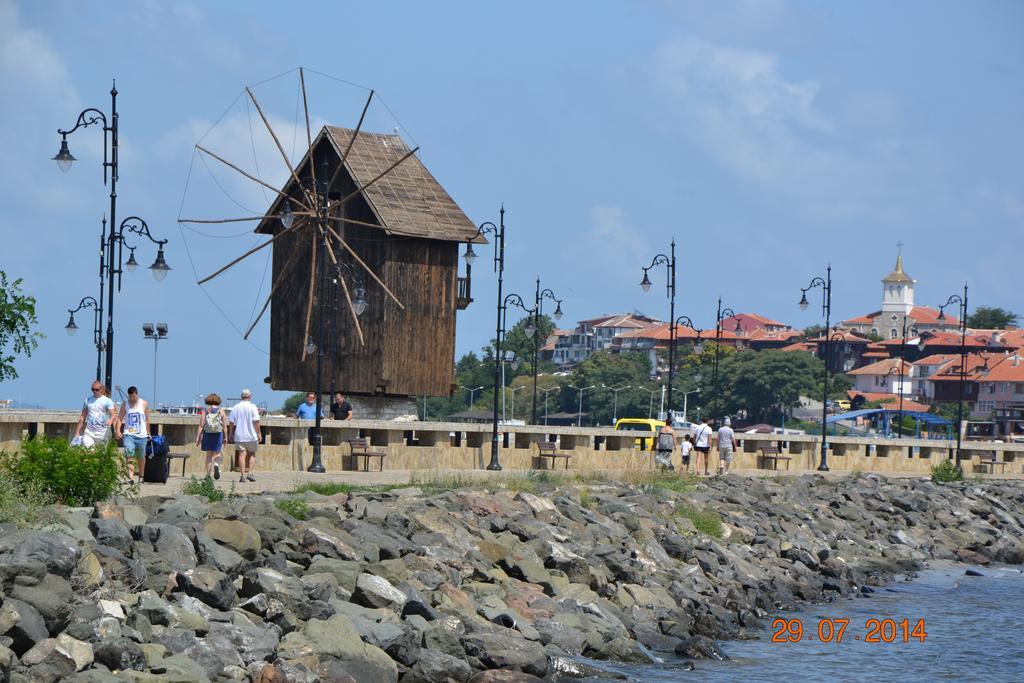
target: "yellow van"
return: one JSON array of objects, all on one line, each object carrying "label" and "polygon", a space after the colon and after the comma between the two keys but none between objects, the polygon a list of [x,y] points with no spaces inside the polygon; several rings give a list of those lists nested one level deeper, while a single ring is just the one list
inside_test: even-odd
[{"label": "yellow van", "polygon": [[634,448],[638,450],[646,450],[650,451],[655,449],[656,435],[663,425],[664,427],[664,422],[659,420],[639,418],[622,418],[617,420],[614,429],[617,431],[630,431],[638,433],[635,443]]}]

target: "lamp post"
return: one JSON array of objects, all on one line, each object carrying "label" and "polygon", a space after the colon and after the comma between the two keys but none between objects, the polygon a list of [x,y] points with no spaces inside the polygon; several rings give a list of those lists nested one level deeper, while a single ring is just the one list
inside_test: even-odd
[{"label": "lamp post", "polygon": [[559,391],[561,388],[561,386],[557,385],[540,391],[544,394],[544,425],[547,426],[548,424],[548,412],[547,403],[548,393],[555,391]]},{"label": "lamp post", "polygon": [[[899,372],[899,394],[900,396],[898,417],[899,421],[898,438],[902,438],[903,401],[905,392],[904,379],[906,361],[905,357],[908,327],[907,326],[908,317],[905,313],[902,321],[901,336]],[[895,323],[898,316],[894,311],[891,316],[891,320]]]},{"label": "lamp post", "polygon": [[[696,340],[693,351],[697,354],[703,353],[704,343],[702,339],[703,330],[695,327],[691,319],[687,315],[682,315],[676,318],[672,326],[674,330],[681,326],[687,327],[696,333]],[[675,416],[669,401],[667,415]],[[700,381],[700,376],[698,373],[697,380]],[[684,406],[684,416],[686,411]],[[671,393],[671,384],[669,390]]]},{"label": "lamp post", "polygon": [[[713,407],[713,423],[718,429],[719,412],[720,408],[719,375],[720,354],[722,330],[724,320],[735,317],[736,313],[731,308],[727,307],[723,309],[721,297],[719,297],[717,304],[716,324],[715,351],[713,365],[714,402]],[[740,322],[737,318],[734,332],[739,332],[743,330]]]},{"label": "lamp post", "polygon": [[[683,419],[685,423],[689,420],[687,418],[688,404],[688,395],[696,393],[700,393],[702,389],[698,388],[697,389],[686,392],[684,394]],[[697,381],[700,381],[700,375],[697,375]]]},{"label": "lamp post", "polygon": [[670,249],[670,255],[659,253],[652,260],[649,266],[643,268],[643,278],[640,285],[645,292],[649,291],[652,285],[648,272],[657,265],[665,265],[667,269],[667,278],[666,282],[667,294],[670,301],[669,332],[669,369],[668,392],[668,410],[672,411],[672,389],[674,374],[675,346],[675,315],[674,310],[676,291],[676,267],[675,244],[673,237]]},{"label": "lamp post", "polygon": [[157,397],[157,347],[159,341],[167,339],[168,331],[168,325],[165,323],[142,323],[144,338],[154,340],[154,346],[153,378],[152,401],[154,407],[158,406]]},{"label": "lamp post", "polygon": [[579,395],[579,399],[578,418],[577,426],[581,427],[582,408],[583,396],[585,390],[596,388],[596,385],[591,385],[584,387],[576,387],[575,385],[569,384],[569,387],[577,390]]},{"label": "lamp post", "polygon": [[[494,253],[494,269],[497,275],[497,317],[494,356],[494,387],[492,425],[491,458],[487,470],[500,470],[498,447],[498,386],[501,360],[502,298],[504,259],[504,248],[505,236],[504,215],[505,211],[502,204],[499,214],[499,226],[489,221],[483,223],[478,227],[477,236],[488,234],[495,234]],[[472,247],[474,238],[468,241],[464,257],[469,268],[476,257]]]},{"label": "lamp post", "polygon": [[485,386],[480,386],[475,388],[471,388],[459,385],[464,389],[470,392],[469,403],[469,408],[471,409],[474,403],[474,396],[476,392],[482,390]]},{"label": "lamp post", "polygon": [[899,401],[897,438],[902,438],[903,401],[904,387],[904,380],[903,361],[901,357],[899,366],[891,368],[886,374],[889,376],[898,376],[898,385]]},{"label": "lamp post", "polygon": [[613,392],[613,417],[612,424],[614,425],[617,421],[617,398],[618,392],[632,388],[632,385],[627,385],[617,388],[610,387],[602,383],[601,387]]},{"label": "lamp post", "polygon": [[968,294],[968,287],[965,281],[962,295],[953,294],[948,299],[946,303],[940,306],[938,320],[945,321],[944,309],[955,303],[959,305],[960,324],[961,332],[960,355],[960,367],[958,389],[957,432],[955,458],[956,467],[961,470],[961,451],[963,408],[963,397],[966,378],[966,368],[967,358],[966,341]]},{"label": "lamp post", "polygon": [[661,387],[654,389],[649,389],[642,387],[637,387],[638,390],[647,392],[650,394],[649,403],[649,415],[648,419],[652,419],[653,413],[653,400],[656,394],[658,394],[661,389]]},{"label": "lamp post", "polygon": [[520,390],[526,388],[524,385],[519,387],[513,387],[509,388],[509,392],[511,395],[511,415],[510,419],[513,420],[515,419],[514,409],[515,405],[515,393]]},{"label": "lamp post", "polygon": [[95,297],[87,296],[81,299],[78,305],[75,309],[68,309],[69,315],[69,320],[64,329],[70,337],[76,333],[78,328],[74,319],[74,314],[84,308],[93,308],[93,342],[97,351],[96,372],[96,382],[101,381],[102,369],[101,371],[103,344],[101,333],[101,305]]},{"label": "lamp post", "polygon": [[830,327],[831,297],[832,290],[831,273],[831,267],[829,263],[825,278],[817,277],[813,278],[808,286],[801,289],[802,293],[799,305],[802,310],[806,310],[809,305],[806,295],[807,291],[819,286],[823,287],[823,301],[822,308],[825,321],[825,334],[826,338],[825,347],[825,361],[822,416],[822,439],[819,465],[817,469],[821,471],[828,471],[827,452],[827,410],[830,355],[830,342],[827,338]]},{"label": "lamp post", "polygon": [[[111,99],[110,117],[97,108],[88,108],[80,112],[74,126],[69,129],[58,129],[61,139],[60,151],[53,158],[62,172],[68,172],[76,159],[70,152],[67,137],[79,129],[101,124],[104,136],[102,169],[104,185],[107,185],[109,169],[110,203],[109,219],[112,229],[108,240],[105,233],[101,239],[101,291],[106,264],[107,292],[105,358],[105,384],[112,387],[113,351],[113,327],[114,275],[120,275],[123,240],[124,222],[119,231],[112,228],[117,224],[117,182],[119,178],[118,161],[119,148],[118,127],[119,118],[116,107],[117,90],[115,83],[110,91]],[[163,258],[163,245],[166,241],[152,240],[159,244],[158,259],[150,268],[158,280],[162,280],[169,268]],[[131,271],[136,264],[133,253],[125,265]],[[146,230],[146,236],[152,238]]]},{"label": "lamp post", "polygon": [[[547,288],[541,290],[539,275],[536,282],[534,314],[535,318],[534,327],[540,329],[540,316],[542,312],[543,299],[548,298],[556,302],[556,307],[553,316],[556,321],[560,320],[563,314],[561,308],[562,300],[557,298],[551,289]],[[532,403],[531,424],[537,424],[537,393],[538,363],[540,335],[535,333],[534,338],[532,375],[533,374]]]},{"label": "lamp post", "polygon": [[[534,309],[526,307],[522,299],[518,294],[510,293],[501,301],[498,311],[498,326],[496,340],[496,356],[503,363],[505,359],[501,350],[506,330],[508,307],[513,306],[518,307],[530,317],[535,313]],[[486,467],[490,470],[501,470],[498,454],[498,439],[497,400],[499,375],[497,370],[498,360],[496,366],[494,390],[494,410],[492,424],[492,445],[491,462]],[[524,327],[524,332],[529,337],[534,336],[536,329],[530,319]],[[513,357],[512,363],[514,368],[518,366],[519,361]],[[504,397],[504,381],[502,376],[502,394]]]}]

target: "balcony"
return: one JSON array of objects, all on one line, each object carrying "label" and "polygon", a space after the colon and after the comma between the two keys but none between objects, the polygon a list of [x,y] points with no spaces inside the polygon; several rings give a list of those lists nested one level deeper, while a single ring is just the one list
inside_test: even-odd
[{"label": "balcony", "polygon": [[457,310],[465,310],[473,300],[470,294],[470,279],[467,277],[457,277],[457,296],[456,300]]}]

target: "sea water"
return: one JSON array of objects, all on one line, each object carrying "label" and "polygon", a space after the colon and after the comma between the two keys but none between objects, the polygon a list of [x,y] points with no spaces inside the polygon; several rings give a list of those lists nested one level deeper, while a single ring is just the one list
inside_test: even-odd
[{"label": "sea water", "polygon": [[[671,681],[773,681],[785,683],[792,680],[843,681],[897,681],[907,683],[939,681],[1002,682],[1024,682],[1024,573],[1016,567],[990,568],[951,565],[923,571],[912,580],[900,580],[863,598],[847,599],[772,616],[757,640],[719,642],[722,650],[730,657],[729,661],[693,661],[693,671],[685,660],[669,657],[661,664],[637,666],[590,662],[628,676],[631,680],[656,683]],[[775,618],[801,621],[804,636],[797,642],[772,642],[772,636],[781,626],[770,627]],[[850,619],[840,642],[820,642],[818,627],[822,620]],[[879,642],[868,642],[869,620],[893,620],[897,625],[893,642],[882,641],[894,634],[890,627],[876,634]],[[910,633],[922,618],[925,638],[910,636],[906,643],[898,623],[907,618]],[[969,568],[983,576],[970,576],[965,573]],[[830,638],[827,624],[821,633]]]}]

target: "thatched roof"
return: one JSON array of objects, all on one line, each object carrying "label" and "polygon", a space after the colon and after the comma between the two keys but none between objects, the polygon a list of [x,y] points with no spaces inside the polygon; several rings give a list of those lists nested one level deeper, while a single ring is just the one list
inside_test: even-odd
[{"label": "thatched roof", "polygon": [[[486,239],[477,235],[477,228],[423,164],[414,154],[363,191],[362,195],[381,226],[388,234],[448,241],[486,243]],[[397,135],[360,131],[345,161],[346,171],[359,187],[364,187],[409,152],[411,148]],[[333,146],[339,157],[345,152],[354,133],[352,129],[325,125],[313,144],[314,148],[326,141]],[[298,165],[300,178],[308,164],[308,154]],[[267,213],[277,213],[279,198]],[[290,180],[284,191],[289,192],[294,181]],[[259,232],[271,232],[262,223]]]}]

